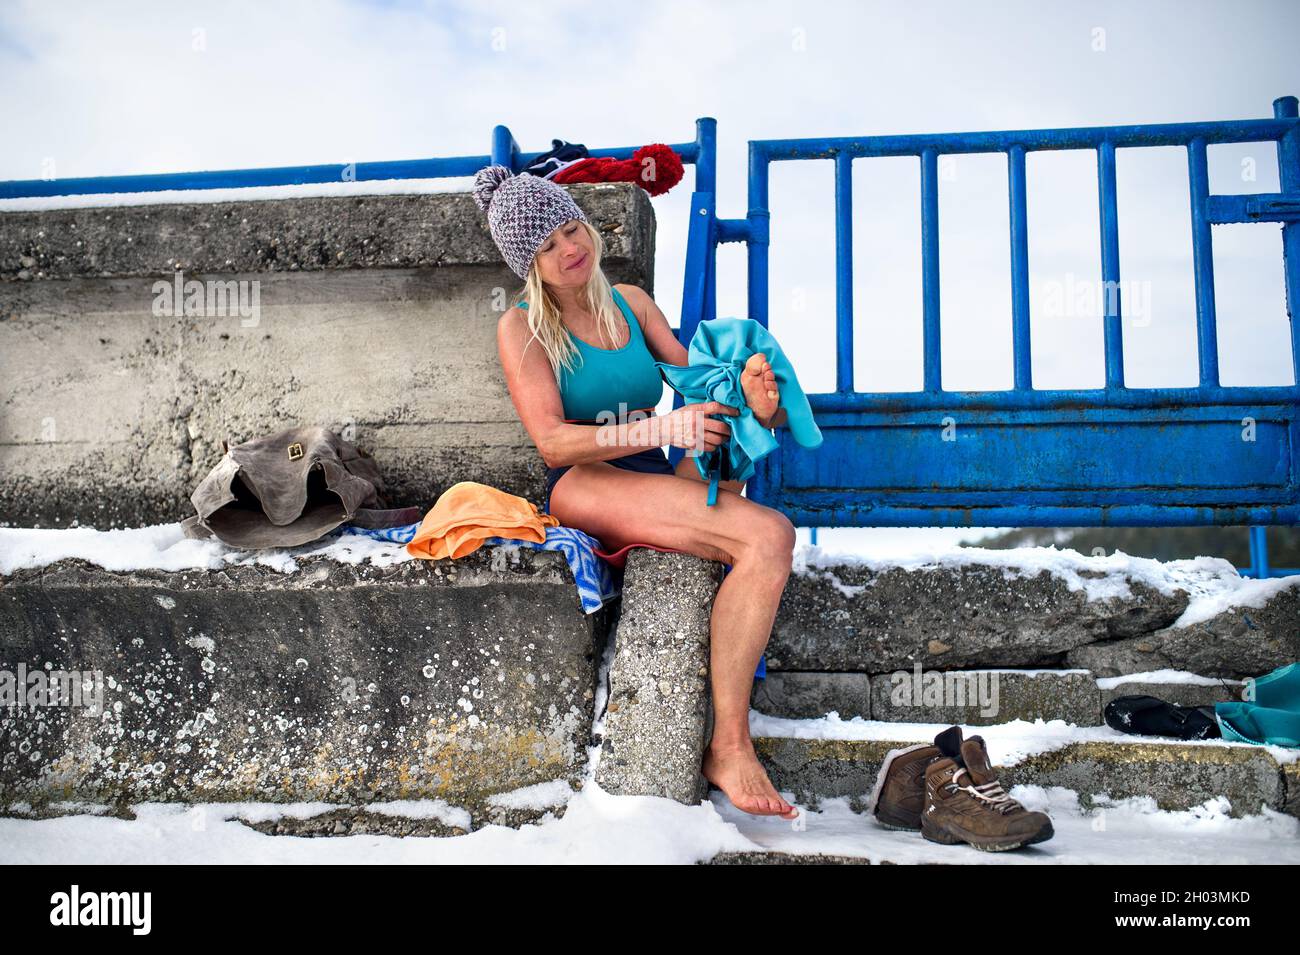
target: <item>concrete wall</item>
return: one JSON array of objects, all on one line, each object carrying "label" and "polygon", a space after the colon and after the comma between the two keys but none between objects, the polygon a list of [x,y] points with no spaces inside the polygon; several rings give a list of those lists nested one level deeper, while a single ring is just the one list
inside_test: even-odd
[{"label": "concrete wall", "polygon": [[[325,425],[375,454],[395,505],[430,506],[446,486],[461,480],[482,481],[540,502],[545,469],[510,401],[496,353],[496,320],[521,282],[505,267],[469,194],[454,193],[119,207],[0,214],[0,525],[130,527],[177,520],[193,512],[188,494],[222,455],[221,441],[238,442],[298,424]],[[654,214],[646,193],[630,183],[568,187],[608,244],[603,265],[612,282],[631,282],[653,292]],[[186,280],[248,282],[243,313],[232,306],[225,315],[185,315],[184,300],[170,310],[153,287],[179,274]]]}]

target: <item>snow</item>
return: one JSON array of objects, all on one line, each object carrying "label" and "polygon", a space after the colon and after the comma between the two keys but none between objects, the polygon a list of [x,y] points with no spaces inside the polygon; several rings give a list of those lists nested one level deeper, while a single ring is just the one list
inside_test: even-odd
[{"label": "snow", "polygon": [[339,807],[324,804],[200,804],[148,803],[135,806],[136,820],[84,814],[44,820],[0,819],[0,864],[452,864],[459,863],[684,864],[711,859],[717,852],[770,850],[802,854],[843,855],[896,863],[1031,864],[1221,864],[1300,863],[1300,820],[1268,809],[1257,815],[1232,818],[1228,801],[1220,797],[1187,811],[1162,811],[1148,798],[1112,800],[1099,796],[1097,808],[1082,809],[1074,793],[1057,787],[1017,786],[1009,791],[1029,809],[1045,811],[1052,817],[1055,836],[1047,842],[1015,852],[983,853],[966,847],[934,845],[915,833],[886,830],[851,810],[847,798],[823,799],[817,812],[805,810],[793,821],[750,816],[734,808],[720,792],[695,807],[656,797],[612,796],[590,781],[568,801],[566,813],[515,829],[492,825],[457,837],[402,837],[358,835],[317,838],[263,835],[237,820],[269,821],[280,816],[301,818]]},{"label": "snow", "polygon": [[1231,818],[1227,799],[1219,798],[1187,811],[1160,811],[1151,799],[1097,800],[1104,804],[1092,809],[1082,809],[1074,792],[1059,787],[1015,786],[1008,792],[1029,810],[1044,811],[1052,818],[1054,834],[1049,841],[1013,852],[984,853],[965,846],[943,846],[925,840],[920,833],[889,831],[850,810],[848,798],[822,799],[820,810],[791,821],[746,816],[716,793],[714,805],[722,818],[735,825],[741,834],[765,849],[800,854],[842,855],[903,864],[942,863],[1021,865],[1031,864],[1295,864],[1300,862],[1300,819],[1266,809],[1261,815]]},{"label": "snow", "polygon": [[[1131,556],[1119,551],[1103,556],[1086,556],[1072,549],[1040,546],[1005,549],[979,548],[943,542],[871,554],[804,544],[796,548],[793,560],[793,573],[825,578],[848,598],[856,597],[866,585],[846,585],[829,568],[855,566],[879,573],[895,568],[912,570],[953,569],[974,564],[1001,568],[1005,578],[1032,578],[1046,571],[1064,582],[1071,591],[1082,590],[1089,601],[1132,597],[1129,579],[1143,583],[1157,591],[1171,596],[1179,589],[1189,593],[1189,605],[1172,626],[1185,627],[1200,623],[1232,607],[1262,607],[1274,594],[1291,587],[1300,587],[1300,575],[1259,580],[1241,577],[1231,561],[1203,556],[1188,560],[1166,561]],[[1100,577],[1084,576],[1083,572],[1104,574]]]},{"label": "snow", "polygon": [[301,820],[349,807],[339,804],[315,801],[313,802],[281,803],[256,803],[252,802],[187,805],[183,807],[197,819],[201,817],[205,819],[215,811],[225,818],[236,818],[255,823],[272,822],[281,819],[290,819]]},{"label": "snow", "polygon": [[545,810],[568,804],[574,794],[572,788],[563,780],[545,782],[503,793],[494,794],[485,801],[491,806],[507,809]]},{"label": "snow", "polygon": [[449,827],[458,828],[469,831],[472,821],[470,813],[463,808],[451,806],[443,800],[435,799],[399,800],[371,803],[366,805],[366,809],[386,816],[410,819],[433,819]]},{"label": "snow", "polygon": [[[1240,578],[1234,581],[1226,575],[1221,579],[1209,574],[1204,577],[1188,579],[1180,585],[1190,593],[1191,600],[1186,610],[1174,623],[1173,627],[1186,627],[1205,621],[1230,608],[1236,607],[1261,608],[1276,594],[1288,588],[1300,586],[1300,575],[1262,579]],[[1182,561],[1173,564],[1189,563]]]},{"label": "snow", "polygon": [[451,828],[468,830],[472,820],[468,810],[445,803],[442,799],[394,799],[384,803],[368,803],[366,808],[371,812],[378,812],[382,816],[394,816],[400,819],[434,819]]},{"label": "snow", "polygon": [[232,818],[235,814],[269,819],[277,811],[300,817],[300,808],[278,804],[259,811],[255,807],[208,804],[194,807],[168,803],[148,803],[135,806],[136,820],[79,815],[47,820],[0,819],[0,864],[158,864],[333,864],[370,863],[377,864],[610,863],[685,864],[709,858],[721,850],[753,850],[755,845],[709,803],[691,807],[658,797],[612,796],[590,782],[568,802],[563,818],[545,817],[543,822],[514,829],[493,825],[456,837],[399,837],[364,835],[317,838],[263,835]]},{"label": "snow", "polygon": [[1225,683],[1231,685],[1241,685],[1243,681],[1228,679],[1221,680],[1185,671],[1169,669],[1158,670],[1096,679],[1099,689],[1108,690],[1130,683],[1179,684],[1220,687]]},{"label": "snow", "polygon": [[31,211],[77,208],[101,208],[182,203],[193,204],[244,201],[260,201],[293,198],[403,194],[429,194],[467,191],[473,177],[447,177],[432,179],[399,179],[211,189],[169,190],[145,192],[63,196],[14,198],[0,200],[0,212]]},{"label": "snow", "polygon": [[112,571],[152,569],[171,571],[218,569],[233,564],[262,564],[286,574],[298,571],[297,559],[321,555],[352,566],[368,560],[378,567],[416,559],[407,552],[404,545],[351,534],[330,537],[298,547],[246,551],[230,547],[217,539],[199,540],[184,537],[180,521],[137,528],[100,530],[88,527],[51,529],[33,528],[0,528],[0,575],[10,575],[19,569],[42,567],[63,559],[78,558]]},{"label": "snow", "polygon": [[[793,556],[793,573],[824,577],[850,600],[872,584],[850,585],[838,579],[831,567],[856,566],[882,572],[895,567],[907,569],[950,569],[973,564],[1002,568],[1005,577],[1035,577],[1044,570],[1061,579],[1072,591],[1083,590],[1089,600],[1131,596],[1129,577],[1168,595],[1181,588],[1190,595],[1189,605],[1173,626],[1186,628],[1232,607],[1261,607],[1277,592],[1300,585],[1300,575],[1262,580],[1241,577],[1232,562],[1212,557],[1166,562],[1115,553],[1103,556],[1085,556],[1071,549],[1028,547],[1007,550],[960,546],[954,542],[926,538],[910,547],[897,545],[872,555],[805,544],[798,545]],[[34,528],[0,528],[0,575],[8,575],[21,568],[43,567],[62,559],[79,558],[113,571],[156,569],[163,570],[218,569],[229,564],[262,564],[287,574],[299,570],[298,559],[321,555],[353,566],[367,561],[381,567],[413,559],[403,545],[352,534],[335,535],[298,547],[248,551],[232,548],[218,541],[184,538],[179,521],[139,528],[100,530],[88,527],[50,529]],[[1084,572],[1103,573],[1101,577],[1085,577]]]},{"label": "snow", "polygon": [[[992,764],[1009,766],[1035,755],[1059,749],[1076,742],[1141,742],[1156,745],[1187,746],[1186,742],[1170,738],[1138,736],[1121,733],[1107,726],[1080,726],[1060,720],[1038,721],[1015,720],[995,725],[962,727],[966,736],[979,735],[984,738]],[[753,737],[774,737],[825,740],[881,740],[895,742],[913,742],[932,739],[951,724],[903,723],[869,720],[858,717],[843,721],[835,710],[818,719],[791,719],[775,717],[750,710],[750,732]],[[1289,763],[1300,759],[1300,750],[1277,746],[1262,746],[1220,739],[1196,741],[1199,746],[1247,747],[1267,750],[1280,763]]]}]

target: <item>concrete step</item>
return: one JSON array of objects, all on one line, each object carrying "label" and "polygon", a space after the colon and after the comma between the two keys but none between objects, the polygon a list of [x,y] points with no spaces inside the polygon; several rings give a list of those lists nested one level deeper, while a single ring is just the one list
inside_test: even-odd
[{"label": "concrete step", "polygon": [[1087,669],[1043,670],[1005,669],[921,670],[919,665],[912,669],[876,674],[836,672],[769,671],[765,680],[756,681],[750,705],[765,715],[794,719],[820,718],[833,711],[843,719],[860,718],[886,722],[994,725],[1015,720],[1060,720],[1082,726],[1102,726],[1104,705],[1118,696],[1146,694],[1180,705],[1210,705],[1239,697],[1243,681],[1200,677],[1168,671],[1099,680]]},{"label": "concrete step", "polygon": [[300,557],[292,574],[261,564],[232,564],[219,569],[111,571],[74,558],[0,577],[0,675],[53,684],[58,673],[77,694],[0,710],[0,805],[77,800],[121,805],[147,801],[360,803],[439,798],[459,806],[482,807],[492,795],[555,780],[579,781],[591,737],[598,656],[608,635],[608,609],[584,615],[564,555],[517,547],[509,558],[488,545],[448,566],[428,561],[352,565],[321,556]]},{"label": "concrete step", "polygon": [[1119,555],[1093,557],[1047,547],[1006,550],[963,549],[962,555],[892,562],[824,551],[814,546],[797,549],[794,570],[782,596],[767,653],[768,670],[883,674],[914,668],[953,670],[981,668],[1085,668],[1100,676],[1172,669],[1243,679],[1258,676],[1300,658],[1300,578],[1285,578],[1262,585],[1242,578],[1228,561],[1209,565],[1183,561],[1164,563]]},{"label": "concrete step", "polygon": [[[1222,796],[1229,800],[1233,816],[1257,814],[1266,808],[1300,817],[1300,761],[1282,762],[1272,749],[1217,741],[1197,743],[1157,740],[1120,741],[1099,739],[1066,742],[995,767],[1004,786],[1033,785],[1074,790],[1084,806],[1101,805],[1111,798],[1150,797],[1160,809],[1186,810]],[[904,725],[888,739],[814,739],[772,736],[755,737],[755,747],[775,787],[814,804],[822,797],[848,797],[855,809],[864,806],[888,750],[933,740],[933,732],[912,733]],[[990,756],[997,764],[999,748],[990,742]]]}]

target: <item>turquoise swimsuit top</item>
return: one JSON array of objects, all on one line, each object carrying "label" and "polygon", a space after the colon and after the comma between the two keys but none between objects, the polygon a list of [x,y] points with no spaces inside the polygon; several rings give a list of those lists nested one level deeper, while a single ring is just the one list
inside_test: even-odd
[{"label": "turquoise swimsuit top", "polygon": [[[640,409],[654,409],[662,398],[664,381],[653,356],[647,347],[637,318],[617,289],[611,289],[614,300],[624,317],[630,331],[629,342],[620,349],[596,348],[569,334],[579,353],[573,375],[561,365],[559,386],[566,421],[592,421],[604,412],[617,415]],[[518,306],[526,308],[527,302],[520,302]]]}]

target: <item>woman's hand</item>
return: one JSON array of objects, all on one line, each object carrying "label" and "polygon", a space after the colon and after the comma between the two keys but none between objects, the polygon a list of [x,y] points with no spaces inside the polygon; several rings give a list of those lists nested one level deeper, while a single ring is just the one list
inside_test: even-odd
[{"label": "woman's hand", "polygon": [[739,409],[714,401],[687,404],[664,416],[663,424],[668,428],[668,445],[680,447],[700,453],[707,453],[715,450],[731,436],[731,427],[728,422],[707,416],[712,414],[739,415]]}]

